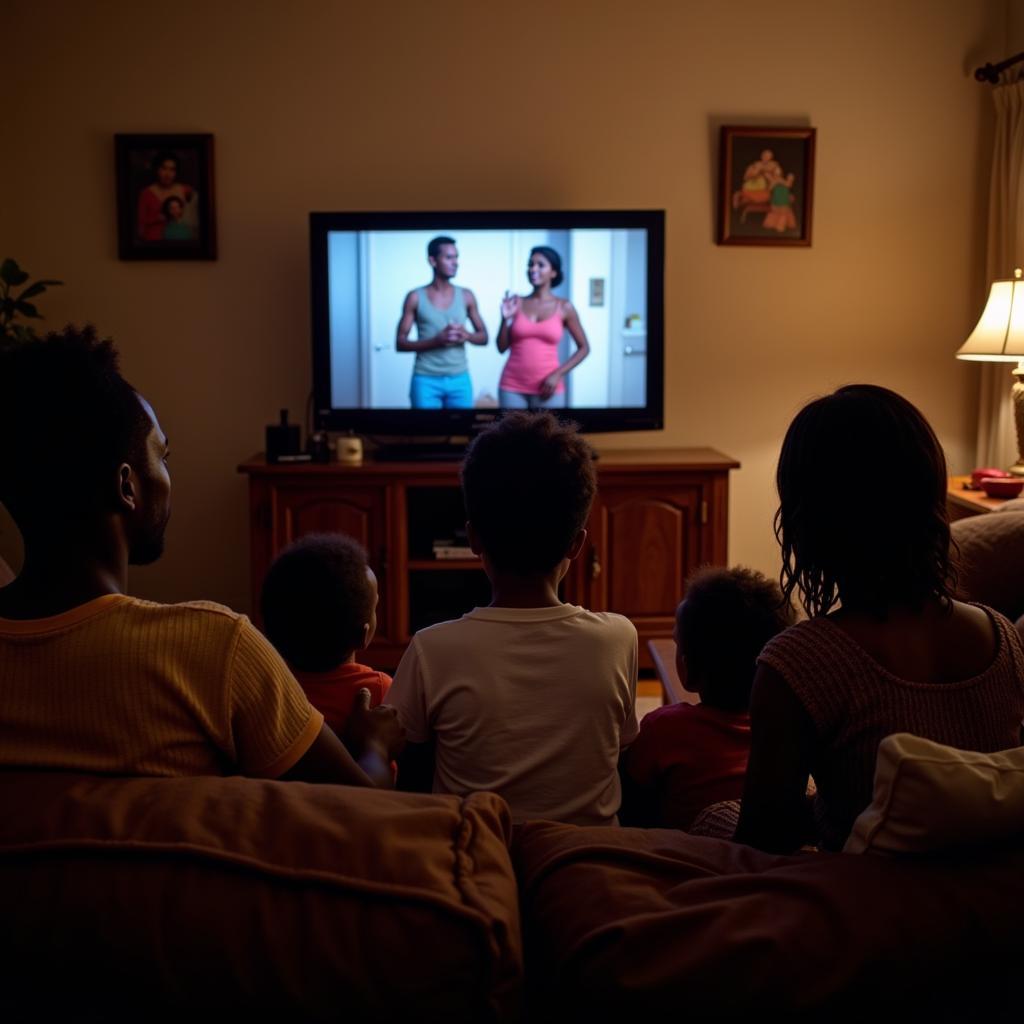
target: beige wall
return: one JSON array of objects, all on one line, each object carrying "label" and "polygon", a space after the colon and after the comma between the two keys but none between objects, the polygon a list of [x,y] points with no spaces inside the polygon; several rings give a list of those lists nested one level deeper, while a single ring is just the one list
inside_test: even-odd
[{"label": "beige wall", "polygon": [[[1024,43],[1024,0],[1007,0],[1006,9],[1006,37],[1007,43],[1006,56],[1010,56],[1020,51]],[[998,57],[992,62],[998,62]]]},{"label": "beige wall", "polygon": [[[665,432],[613,440],[629,446],[712,445],[743,461],[731,494],[730,558],[775,573],[772,473],[783,430],[804,399],[849,380],[869,380],[895,387],[920,405],[936,426],[955,470],[967,470],[973,445],[976,371],[952,358],[979,310],[990,96],[969,77],[974,64],[1004,56],[1010,18],[1005,0],[794,0],[775,6],[749,0],[517,3],[178,2],[170,4],[4,0],[5,81],[18,95],[4,106],[2,248],[35,273],[63,278],[68,286],[45,297],[50,324],[89,319],[120,342],[126,374],[153,402],[172,441],[175,508],[165,560],[132,576],[133,591],[162,599],[212,598],[248,608],[247,496],[235,464],[262,446],[262,428],[284,404],[300,415],[310,383],[306,213],[312,209],[654,207],[667,209],[667,422]],[[127,263],[116,259],[112,134],[116,132],[209,131],[215,134],[220,259],[214,263]],[[716,247],[712,239],[718,123],[809,123],[819,129],[813,248],[788,251]]]}]

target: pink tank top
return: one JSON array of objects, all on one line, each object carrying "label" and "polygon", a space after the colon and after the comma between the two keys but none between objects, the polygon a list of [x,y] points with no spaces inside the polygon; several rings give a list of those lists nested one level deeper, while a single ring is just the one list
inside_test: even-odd
[{"label": "pink tank top", "polygon": [[[542,380],[559,367],[558,346],[565,330],[560,311],[543,320],[533,322],[519,310],[509,330],[511,345],[508,358],[500,379],[499,388],[508,391],[527,394],[540,394]],[[559,380],[555,393],[563,393],[565,389],[564,380]]]}]

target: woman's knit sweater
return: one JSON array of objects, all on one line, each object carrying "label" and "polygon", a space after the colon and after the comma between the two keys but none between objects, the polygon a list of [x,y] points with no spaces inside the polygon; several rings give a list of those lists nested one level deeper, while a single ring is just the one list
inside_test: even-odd
[{"label": "woman's knit sweater", "polygon": [[934,684],[903,680],[883,668],[838,625],[823,615],[800,623],[775,636],[766,646],[758,660],[780,674],[812,719],[818,740],[811,768],[818,790],[816,811],[822,846],[839,850],[850,833],[855,817],[871,803],[877,749],[882,738],[896,732],[907,732],[961,749],[988,752],[1019,746],[1024,706],[1024,650],[1014,626],[1000,614],[985,607],[995,626],[998,640],[995,658],[984,672],[966,680]]}]

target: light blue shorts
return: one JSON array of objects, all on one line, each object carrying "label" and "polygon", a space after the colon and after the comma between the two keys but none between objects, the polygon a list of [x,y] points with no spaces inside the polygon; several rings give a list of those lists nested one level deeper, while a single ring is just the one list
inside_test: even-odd
[{"label": "light blue shorts", "polygon": [[473,402],[470,374],[466,371],[460,374],[448,376],[432,376],[421,374],[412,374],[410,392],[411,405],[415,409],[461,409],[472,408]]}]

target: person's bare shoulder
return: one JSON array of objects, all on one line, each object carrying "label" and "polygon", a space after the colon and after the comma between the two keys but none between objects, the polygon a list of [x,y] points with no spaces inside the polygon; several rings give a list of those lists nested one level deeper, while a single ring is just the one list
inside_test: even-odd
[{"label": "person's bare shoulder", "polygon": [[925,615],[909,622],[895,637],[890,630],[881,635],[884,642],[878,651],[868,650],[884,665],[901,677],[938,683],[962,681],[983,673],[991,666],[998,653],[1000,636],[997,624],[984,607],[954,600],[950,609],[928,609]]},{"label": "person's bare shoulder", "polygon": [[973,643],[983,647],[994,647],[996,640],[996,627],[991,617],[984,607],[959,601],[953,601],[952,623],[963,642]]}]

